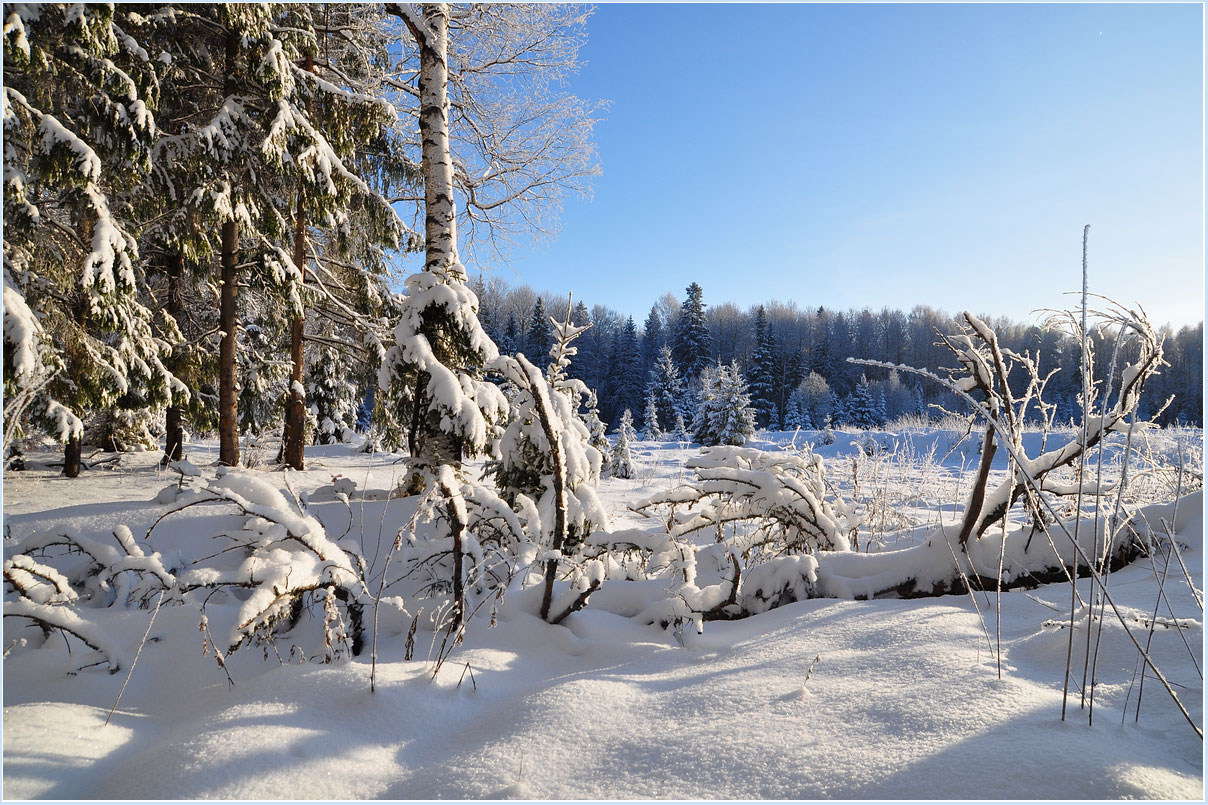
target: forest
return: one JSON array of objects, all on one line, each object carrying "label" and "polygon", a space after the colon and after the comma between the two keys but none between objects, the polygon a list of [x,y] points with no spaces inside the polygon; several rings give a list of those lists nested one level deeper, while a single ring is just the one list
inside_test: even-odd
[{"label": "forest", "polygon": [[7,4],[4,9],[4,794],[30,798],[424,799],[1193,797],[1202,789],[1203,326],[1156,327],[1139,305],[1087,292],[1088,224],[1082,229],[1083,291],[1069,310],[1041,311],[1033,325],[966,311],[836,309],[780,298],[743,310],[696,282],[653,301],[646,317],[504,281],[495,272],[510,241],[554,230],[560,204],[587,195],[601,168],[592,133],[605,107],[571,92],[592,9],[572,4]]}]

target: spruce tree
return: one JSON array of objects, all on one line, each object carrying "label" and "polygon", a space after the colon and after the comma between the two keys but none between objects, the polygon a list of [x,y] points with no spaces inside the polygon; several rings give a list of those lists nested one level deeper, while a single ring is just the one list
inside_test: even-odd
[{"label": "spruce tree", "polygon": [[747,385],[736,363],[726,365],[706,367],[701,379],[702,385],[696,413],[692,426],[693,436],[696,441],[705,446],[722,444],[741,446],[755,433],[755,413],[751,406]]},{"label": "spruce tree", "polygon": [[777,419],[776,393],[777,381],[775,343],[767,320],[765,308],[761,305],[756,311],[755,320],[755,332],[756,344],[751,363],[749,387],[752,405],[756,413],[756,427],[767,428],[778,424]]},{"label": "spruce tree", "polygon": [[685,395],[683,383],[671,355],[671,350],[663,345],[653,368],[650,370],[647,391],[648,396],[653,395],[659,423],[669,428],[673,426],[677,416],[683,416],[683,399]]},{"label": "spruce tree", "polygon": [[[585,382],[596,373],[595,361],[597,357],[588,349],[583,348],[587,342],[585,338],[580,344],[576,358],[571,364],[568,370],[570,376]],[[578,327],[588,328],[593,325],[588,309],[581,300],[574,306],[571,317],[571,322]]]},{"label": "spruce tree", "polygon": [[498,348],[501,353],[513,355],[517,352],[520,340],[520,332],[514,312],[509,312],[507,324],[503,333],[502,340],[498,343]]},{"label": "spruce tree", "polygon": [[66,444],[65,475],[79,474],[83,414],[115,407],[144,407],[189,395],[165,364],[171,344],[157,333],[175,331],[141,302],[145,279],[140,267],[130,200],[136,181],[150,169],[150,149],[158,131],[153,111],[158,99],[157,61],[136,39],[145,19],[130,6],[43,4],[5,7],[4,40],[4,392],[5,448],[30,424]]},{"label": "spruce tree", "polygon": [[877,403],[873,392],[865,375],[861,375],[860,380],[853,392],[847,397],[846,412],[846,420],[848,424],[861,429],[871,429],[877,427],[882,423],[878,416]]},{"label": "spruce tree", "polygon": [[645,421],[643,431],[643,438],[649,441],[658,441],[662,439],[665,434],[663,430],[660,426],[656,397],[653,389],[648,389],[644,417]]},{"label": "spruce tree", "polygon": [[641,342],[641,351],[642,365],[644,374],[652,370],[666,342],[666,337],[661,317],[658,310],[658,305],[653,305],[643,327]]},{"label": "spruce tree", "polygon": [[687,296],[681,306],[681,314],[674,333],[672,351],[674,360],[683,377],[690,383],[696,380],[704,369],[711,364],[712,340],[705,317],[702,287],[693,281],[686,289]]},{"label": "spruce tree", "polygon": [[633,318],[629,317],[622,328],[616,332],[609,364],[611,411],[615,413],[627,409],[631,411],[640,407],[644,398],[644,384],[642,380],[639,345]]},{"label": "spruce tree", "polygon": [[542,298],[538,296],[531,314],[527,332],[527,345],[526,354],[531,355],[534,362],[540,362],[549,352],[552,341],[550,320]]},{"label": "spruce tree", "polygon": [[[808,375],[808,370],[804,352],[800,345],[795,349],[791,349],[789,355],[780,355],[783,371],[777,373],[777,405],[782,414],[782,420],[787,420],[787,409],[789,401],[794,391]],[[785,428],[789,427],[786,421]]]},{"label": "spruce tree", "polygon": [[786,411],[783,425],[785,430],[808,429],[813,428],[808,412],[802,408],[800,395],[794,393],[789,399],[786,407]]},{"label": "spruce tree", "polygon": [[314,444],[334,444],[342,442],[346,431],[354,431],[357,425],[358,401],[359,395],[357,385],[349,378],[348,363],[333,346],[325,345],[318,349],[307,365],[307,377],[306,398],[309,404],[310,418],[314,428]]},{"label": "spruce tree", "polygon": [[608,457],[607,474],[613,477],[625,479],[633,478],[635,474],[631,453],[631,445],[636,439],[632,414],[627,407],[621,415],[615,432],[616,438]]}]

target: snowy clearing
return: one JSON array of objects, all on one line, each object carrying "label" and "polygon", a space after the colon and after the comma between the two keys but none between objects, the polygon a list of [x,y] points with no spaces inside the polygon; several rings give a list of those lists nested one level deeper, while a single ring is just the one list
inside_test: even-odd
[{"label": "snowy clearing", "polygon": [[[634,617],[666,582],[607,580],[585,608],[554,627],[539,619],[540,585],[515,590],[471,619],[466,637],[431,679],[442,636],[420,626],[411,662],[404,661],[409,620],[384,605],[378,613],[376,671],[370,649],[323,663],[323,606],[311,607],[269,647],[247,646],[227,656],[225,672],[212,656],[241,601],[236,594],[214,593],[208,605],[209,640],[194,596],[160,608],[136,662],[110,674],[78,640],[5,618],[3,781],[7,799],[418,799],[441,798],[598,799],[1202,799],[1202,742],[1151,673],[1141,682],[1137,650],[1109,607],[1091,631],[1101,634],[1095,668],[1093,726],[1080,704],[1087,626],[1084,608],[1074,634],[1074,677],[1064,724],[1061,691],[1070,634],[1068,582],[1004,593],[1001,604],[1002,677],[995,659],[995,596],[978,593],[909,600],[810,599],[740,620],[664,629]],[[167,487],[215,484],[216,443],[187,444],[188,474],[158,468],[156,453],[123,453],[119,461],[70,481],[38,465],[52,453],[32,455],[28,471],[4,474],[5,559],[32,534],[54,530],[116,547],[113,532],[124,524],[143,548],[153,542],[172,569],[221,549],[214,535],[244,528],[246,517],[227,504],[196,505],[167,516],[145,536],[176,497]],[[952,431],[919,429],[900,433],[834,433],[762,434],[752,446],[775,451],[810,442],[862,522],[859,550],[890,550],[916,544],[930,528],[953,523],[977,461],[977,442]],[[310,448],[307,472],[250,472],[276,494],[244,502],[268,511],[293,495],[307,502],[307,517],[288,521],[291,534],[315,517],[334,544],[354,542],[370,566],[379,566],[415,506],[408,499],[385,499],[401,478],[401,465],[335,445]],[[1115,605],[1202,730],[1203,615],[1195,594],[1172,563],[1161,599],[1157,579],[1168,564],[1142,558],[1110,576]],[[628,527],[661,534],[662,524],[627,507],[684,479],[696,446],[639,441],[632,445],[635,478],[602,480],[597,491],[615,532]],[[1146,520],[1171,525],[1196,592],[1203,589],[1203,500],[1198,492],[1171,504],[1170,477],[1155,470],[1142,480],[1154,486]],[[95,605],[79,610],[128,657],[134,658],[154,608]],[[1177,447],[1201,452],[1202,432],[1154,433],[1151,455]],[[131,677],[109,722],[104,724],[129,672]],[[225,480],[243,492],[264,486]],[[885,457],[868,456],[870,439]]]}]

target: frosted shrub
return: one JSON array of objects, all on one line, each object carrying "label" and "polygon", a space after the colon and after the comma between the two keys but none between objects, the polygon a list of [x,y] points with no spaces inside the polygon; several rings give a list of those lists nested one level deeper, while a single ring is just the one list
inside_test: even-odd
[{"label": "frosted shrub", "polygon": [[[810,453],[767,452],[751,448],[719,446],[703,448],[702,455],[684,465],[695,477],[683,485],[639,502],[634,508],[640,511],[666,510],[667,535],[682,545],[686,570],[677,594],[688,609],[676,616],[708,620],[749,614],[812,595],[816,566],[812,555],[819,551],[849,551],[846,521],[829,502],[821,461]],[[717,585],[695,587],[696,554],[721,549],[730,565],[730,577]],[[690,538],[699,532],[715,534],[715,544],[702,549],[690,543]]]},{"label": "frosted shrub", "polygon": [[[113,529],[114,545],[65,530],[35,533],[18,544],[4,566],[5,583],[14,597],[5,601],[5,614],[75,635],[115,671],[126,664],[125,651],[87,618],[79,607],[145,607],[162,595],[164,603],[197,605],[203,614],[214,591],[239,590],[241,602],[220,643],[209,637],[218,660],[246,645],[270,644],[277,632],[294,624],[306,606],[323,607],[327,649],[340,654],[343,650],[331,643],[334,634],[354,656],[360,652],[364,638],[364,608],[373,601],[364,581],[365,565],[358,555],[329,538],[320,522],[255,473],[231,471],[209,483],[201,493],[186,489],[169,505],[157,524],[176,511],[199,504],[233,504],[246,516],[241,529],[220,534],[228,549],[188,562],[177,555],[176,567],[169,563],[168,554],[155,550],[154,527],[143,540],[135,540],[127,526]],[[337,617],[334,600],[343,610]]]},{"label": "frosted shrub", "polygon": [[[607,528],[607,518],[593,487],[601,472],[602,454],[592,445],[593,429],[579,412],[588,396],[584,383],[565,375],[576,349],[570,343],[587,328],[571,324],[568,310],[567,322],[552,322],[554,338],[547,377],[523,356],[500,356],[489,365],[515,387],[510,418],[498,443],[499,458],[488,467],[495,476],[500,494],[511,504],[539,547],[545,580],[541,616],[556,623],[583,606],[602,580],[599,570],[583,553],[583,541],[596,529]],[[554,606],[553,597],[554,584],[560,574],[572,580],[571,598]]]}]

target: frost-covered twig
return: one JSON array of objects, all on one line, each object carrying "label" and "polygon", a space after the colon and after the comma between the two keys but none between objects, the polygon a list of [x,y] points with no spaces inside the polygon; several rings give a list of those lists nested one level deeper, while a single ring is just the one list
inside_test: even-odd
[{"label": "frost-covered twig", "polygon": [[107,726],[120,701],[129,682],[142,650],[146,643],[149,635],[164,599],[165,591],[161,591],[155,607],[152,613],[134,656],[131,662],[126,676],[113,705],[110,710],[104,723]]}]

